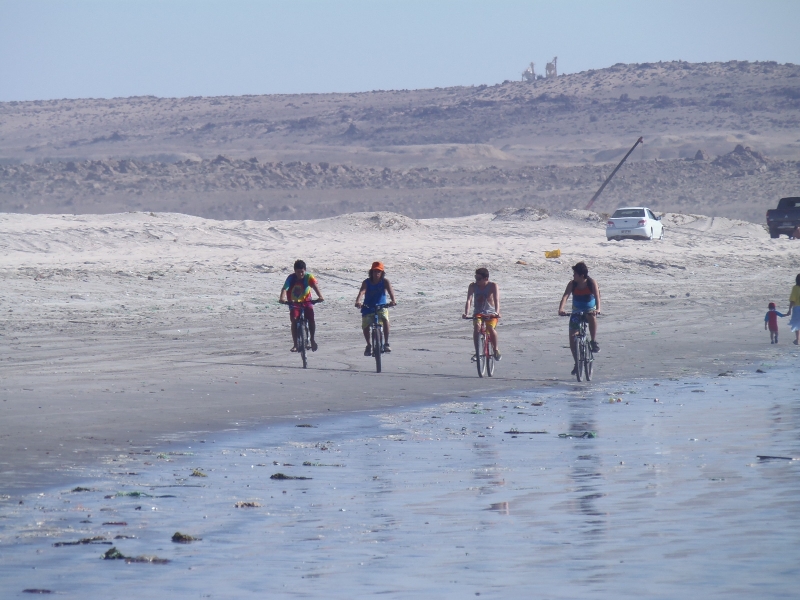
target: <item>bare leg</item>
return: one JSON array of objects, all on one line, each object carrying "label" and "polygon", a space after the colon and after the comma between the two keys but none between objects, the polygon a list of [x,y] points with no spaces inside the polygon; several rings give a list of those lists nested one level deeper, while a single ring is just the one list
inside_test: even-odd
[{"label": "bare leg", "polygon": [[476,355],[480,354],[482,349],[478,347],[480,331],[480,327],[478,321],[474,321],[474,329],[473,334],[474,344]]},{"label": "bare leg", "polygon": [[576,339],[578,331],[574,332],[570,332],[569,337],[569,343],[575,364],[577,365],[578,361],[577,343]]},{"label": "bare leg", "polygon": [[311,346],[314,351],[317,349],[317,345],[315,341],[315,320],[311,319],[313,320],[308,320],[308,324],[310,337]]},{"label": "bare leg", "polygon": [[366,341],[367,345],[371,345],[370,334],[370,330],[368,327],[362,329],[363,334]]},{"label": "bare leg", "polygon": [[383,328],[384,332],[384,343],[387,344],[389,343],[390,326],[388,320],[382,319]]},{"label": "bare leg", "polygon": [[587,314],[587,322],[588,322],[591,339],[593,341],[595,341],[597,330],[597,320],[595,314]]},{"label": "bare leg", "polygon": [[291,351],[295,351],[297,350],[296,343],[296,320],[292,319],[290,319],[291,322],[290,333],[292,341]]},{"label": "bare leg", "polygon": [[495,351],[499,352],[498,343],[498,335],[496,329],[487,325],[487,333],[494,347]]}]

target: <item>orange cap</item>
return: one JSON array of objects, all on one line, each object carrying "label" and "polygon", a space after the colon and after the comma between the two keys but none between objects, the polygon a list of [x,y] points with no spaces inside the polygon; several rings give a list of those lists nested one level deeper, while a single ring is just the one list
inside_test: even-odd
[{"label": "orange cap", "polygon": [[377,270],[382,272],[386,272],[385,271],[383,263],[379,262],[380,261],[376,261],[372,263],[371,270]]}]

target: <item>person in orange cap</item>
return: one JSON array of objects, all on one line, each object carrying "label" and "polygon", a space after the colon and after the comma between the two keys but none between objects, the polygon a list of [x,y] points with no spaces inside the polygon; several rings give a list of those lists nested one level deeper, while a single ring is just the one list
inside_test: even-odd
[{"label": "person in orange cap", "polygon": [[[367,345],[364,352],[364,356],[372,356],[372,349],[369,329],[372,322],[372,315],[376,312],[375,307],[381,305],[395,306],[396,302],[393,290],[389,280],[385,278],[385,271],[383,263],[376,261],[372,265],[368,273],[369,277],[362,282],[354,305],[362,311],[362,329]],[[388,309],[384,307],[377,311],[383,325],[384,339],[384,352],[391,352],[389,341],[390,326],[388,315]],[[387,292],[390,299],[387,303]]]}]

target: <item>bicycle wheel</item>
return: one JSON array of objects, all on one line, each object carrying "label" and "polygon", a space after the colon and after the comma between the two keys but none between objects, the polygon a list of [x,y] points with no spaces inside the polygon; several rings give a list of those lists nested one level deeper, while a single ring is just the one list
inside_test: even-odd
[{"label": "bicycle wheel", "polygon": [[591,381],[592,377],[593,369],[593,354],[590,345],[586,344],[585,350],[585,354],[584,371],[587,382]]},{"label": "bicycle wheel", "polygon": [[381,372],[381,361],[382,357],[381,346],[381,333],[379,328],[373,325],[371,338],[372,340],[372,352],[375,359],[376,367],[376,372],[379,373]]},{"label": "bicycle wheel", "polygon": [[494,349],[493,345],[491,341],[487,339],[486,346],[486,371],[488,376],[492,378],[495,368]]},{"label": "bicycle wheel", "polygon": [[578,337],[577,342],[578,361],[577,362],[576,377],[579,383],[582,379],[582,373],[584,365],[586,348],[585,347],[585,337]]},{"label": "bicycle wheel", "polygon": [[484,334],[479,334],[475,347],[476,354],[475,358],[479,377],[483,378],[486,362],[486,357],[484,353],[485,338]]},{"label": "bicycle wheel", "polygon": [[307,333],[307,326],[305,322],[301,320],[298,320],[297,329],[297,349],[301,356],[303,368],[307,368],[307,349],[306,345]]}]

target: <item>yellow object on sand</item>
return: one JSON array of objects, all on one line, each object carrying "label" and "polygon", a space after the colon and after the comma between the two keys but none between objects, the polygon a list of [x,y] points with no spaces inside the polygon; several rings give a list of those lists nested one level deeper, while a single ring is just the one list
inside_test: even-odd
[{"label": "yellow object on sand", "polygon": [[557,250],[545,251],[545,258],[559,258],[561,254],[561,253],[560,249],[555,249]]}]

